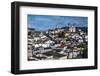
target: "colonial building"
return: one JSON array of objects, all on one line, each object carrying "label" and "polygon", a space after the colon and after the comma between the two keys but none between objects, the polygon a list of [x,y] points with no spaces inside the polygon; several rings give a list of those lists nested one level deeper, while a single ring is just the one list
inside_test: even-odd
[{"label": "colonial building", "polygon": [[71,26],[70,28],[69,26],[69,31],[72,32],[76,32],[76,30],[75,26]]}]

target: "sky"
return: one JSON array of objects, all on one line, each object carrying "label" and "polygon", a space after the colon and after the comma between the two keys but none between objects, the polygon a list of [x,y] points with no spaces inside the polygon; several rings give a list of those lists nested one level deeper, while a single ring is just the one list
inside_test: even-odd
[{"label": "sky", "polygon": [[44,31],[49,29],[53,29],[57,27],[59,28],[67,26],[72,26],[67,24],[70,24],[68,23],[73,24],[77,24],[73,26],[80,27],[87,27],[88,25],[88,17],[84,17],[74,16],[55,16],[51,15],[53,16],[49,15],[28,15],[27,19],[28,17],[28,28],[34,28],[38,31]]}]

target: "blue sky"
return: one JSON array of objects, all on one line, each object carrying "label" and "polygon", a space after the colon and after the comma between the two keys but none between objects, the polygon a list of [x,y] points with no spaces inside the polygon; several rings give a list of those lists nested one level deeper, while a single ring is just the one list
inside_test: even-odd
[{"label": "blue sky", "polygon": [[30,28],[34,28],[39,31],[45,31],[43,30],[53,29],[57,27],[59,28],[63,27],[68,26],[68,23],[74,24],[73,23],[79,24],[74,26],[87,27],[88,23],[88,17],[84,17],[72,16],[57,16],[43,15],[28,15],[28,27]]}]

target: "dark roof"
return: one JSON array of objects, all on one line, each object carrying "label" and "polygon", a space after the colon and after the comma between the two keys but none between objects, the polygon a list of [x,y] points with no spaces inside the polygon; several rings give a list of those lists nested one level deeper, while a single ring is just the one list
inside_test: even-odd
[{"label": "dark roof", "polygon": [[55,51],[58,52],[62,51],[61,48],[54,48]]},{"label": "dark roof", "polygon": [[33,57],[41,60],[42,59],[46,59],[46,57],[38,57],[34,55],[33,56]]},{"label": "dark roof", "polygon": [[53,56],[55,58],[59,58],[65,56],[65,55],[57,53],[57,52],[50,51],[42,54],[49,56]]}]

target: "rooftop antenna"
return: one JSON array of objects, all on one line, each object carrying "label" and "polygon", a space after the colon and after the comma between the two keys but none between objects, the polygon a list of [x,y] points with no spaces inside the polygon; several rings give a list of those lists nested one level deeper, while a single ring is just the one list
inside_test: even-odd
[{"label": "rooftop antenna", "polygon": [[78,25],[77,23],[78,27],[80,26],[79,22]]},{"label": "rooftop antenna", "polygon": [[56,25],[55,29],[59,28],[58,27],[58,25]]},{"label": "rooftop antenna", "polygon": [[65,27],[69,27],[68,24],[65,24]]},{"label": "rooftop antenna", "polygon": [[70,27],[71,23],[68,23],[68,27]]}]

